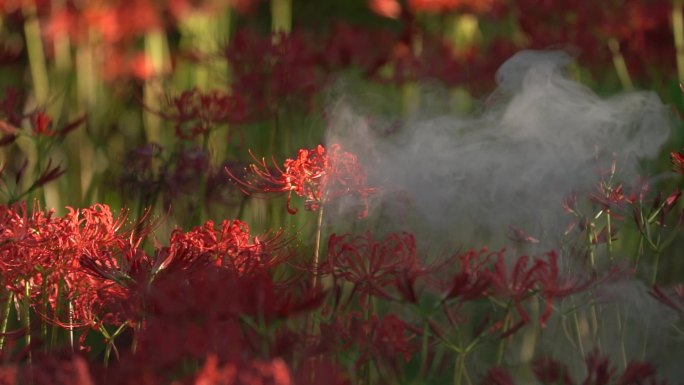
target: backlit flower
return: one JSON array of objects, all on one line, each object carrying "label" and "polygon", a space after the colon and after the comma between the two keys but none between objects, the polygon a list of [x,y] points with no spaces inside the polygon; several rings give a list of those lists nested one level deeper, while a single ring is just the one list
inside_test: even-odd
[{"label": "backlit flower", "polygon": [[366,217],[368,208],[368,198],[376,193],[376,189],[367,185],[367,173],[359,162],[354,154],[342,151],[340,145],[334,144],[327,150],[321,144],[313,149],[303,149],[299,150],[296,158],[286,160],[283,168],[276,166],[276,171],[271,170],[264,159],[254,164],[250,165],[251,179],[246,181],[236,177],[230,170],[226,168],[228,175],[239,184],[245,193],[271,193],[288,192],[287,211],[294,214],[298,211],[291,207],[291,196],[293,192],[297,195],[306,199],[305,206],[306,210],[316,211],[325,203],[340,197],[350,195],[359,198],[364,204],[364,209],[359,213],[359,217]]}]

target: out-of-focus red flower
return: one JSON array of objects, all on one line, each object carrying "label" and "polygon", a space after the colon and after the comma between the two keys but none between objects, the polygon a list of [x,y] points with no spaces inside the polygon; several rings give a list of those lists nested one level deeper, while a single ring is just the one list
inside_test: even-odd
[{"label": "out-of-focus red flower", "polygon": [[270,118],[285,106],[296,106],[306,109],[310,108],[313,96],[325,81],[317,66],[317,54],[308,41],[301,32],[295,31],[290,34],[279,33],[263,36],[251,30],[241,29],[236,32],[230,43],[224,50],[223,55],[230,62],[232,73],[232,92],[244,99],[247,110],[246,116],[251,120],[261,120]]},{"label": "out-of-focus red flower", "polygon": [[33,133],[37,135],[46,136],[52,136],[56,133],[52,129],[52,118],[48,115],[42,111],[39,111],[31,117],[31,124],[33,129]]},{"label": "out-of-focus red flower", "polygon": [[684,174],[684,153],[680,152],[671,152],[670,157],[673,171],[680,174]]},{"label": "out-of-focus red flower", "polygon": [[510,374],[504,369],[498,366],[491,368],[487,371],[483,380],[480,384],[483,385],[516,385]]},{"label": "out-of-focus red flower", "polygon": [[331,275],[337,279],[352,283],[360,294],[364,295],[361,299],[363,304],[366,300],[365,296],[377,296],[383,298],[392,298],[385,287],[395,284],[398,276],[407,271],[419,271],[419,263],[416,251],[416,244],[414,236],[408,233],[393,233],[381,240],[376,240],[370,232],[359,236],[344,235],[340,236],[332,234],[328,243],[328,257],[322,268],[323,272]]},{"label": "out-of-focus red flower", "polygon": [[247,14],[251,12],[256,8],[264,1],[262,0],[229,0],[229,2],[234,9],[243,14]]},{"label": "out-of-focus red flower", "polygon": [[556,299],[561,299],[585,290],[596,281],[596,274],[587,275],[565,275],[561,274],[558,264],[558,255],[554,250],[547,254],[547,259],[543,264],[541,269],[537,270],[535,274],[541,294],[545,301],[545,309],[540,319],[541,324],[543,327],[551,316],[553,301]]},{"label": "out-of-focus red flower", "polygon": [[592,275],[588,277],[561,275],[558,264],[558,255],[554,250],[546,254],[546,259],[534,258],[530,266],[530,257],[524,255],[518,258],[509,274],[503,252],[499,253],[496,261],[490,273],[491,295],[507,298],[512,303],[520,317],[520,322],[503,332],[504,336],[512,334],[526,324],[530,322],[530,318],[523,305],[526,300],[537,291],[544,298],[546,305],[545,309],[540,318],[541,326],[545,325],[551,315],[553,301],[585,290],[596,280],[596,276]]},{"label": "out-of-focus red flower", "polygon": [[398,36],[384,29],[377,28],[373,29],[337,22],[332,27],[323,44],[323,49],[319,59],[323,67],[329,71],[343,70],[353,66],[369,77],[376,77],[378,72],[391,56],[392,48],[396,43]]},{"label": "out-of-focus red flower", "polygon": [[679,284],[667,289],[662,288],[656,285],[649,291],[649,294],[657,300],[666,306],[671,308],[677,311],[684,317],[684,284]]},{"label": "out-of-focus red flower", "polygon": [[266,385],[293,385],[291,373],[286,363],[280,359],[275,359],[269,362],[259,361],[253,361],[245,363],[235,363],[229,362],[223,365],[219,365],[219,361],[216,355],[209,355],[206,360],[203,366],[195,377],[193,385],[224,385],[233,384]]},{"label": "out-of-focus red flower", "polygon": [[207,133],[218,125],[232,123],[240,123],[246,119],[246,105],[240,96],[233,94],[227,94],[217,90],[206,92],[196,89],[185,91],[178,96],[170,99],[169,102],[172,112],[155,112],[165,119],[176,123],[175,127],[176,135],[179,139],[190,140]]},{"label": "out-of-focus red flower", "polygon": [[486,248],[478,251],[474,250],[470,250],[457,256],[460,268],[458,273],[442,284],[443,298],[447,300],[450,299],[458,298],[464,301],[472,300],[486,296],[490,285],[490,276],[487,269],[490,267],[492,257],[504,252],[492,253]]},{"label": "out-of-focus red flower", "polygon": [[[96,385],[91,374],[88,362],[85,358],[69,353],[59,353],[52,352],[51,354],[39,353],[34,353],[31,365],[14,368],[13,381],[2,382],[6,378],[0,378],[0,384],[6,385],[30,383],[36,385]],[[12,368],[4,367],[2,372]]]},{"label": "out-of-focus red flower", "polygon": [[549,357],[541,357],[533,362],[533,368],[532,368],[536,378],[543,383],[547,384],[570,385],[574,384],[569,375],[569,371],[567,367],[561,363]]},{"label": "out-of-focus red flower", "polygon": [[366,217],[368,208],[368,198],[377,192],[376,188],[367,186],[367,176],[366,172],[354,154],[342,151],[340,145],[334,144],[327,149],[320,145],[313,149],[299,149],[296,159],[287,159],[284,163],[284,170],[276,166],[276,174],[271,170],[264,159],[249,166],[253,180],[245,181],[235,176],[230,169],[225,169],[229,176],[239,184],[245,193],[263,192],[267,193],[288,192],[287,211],[294,214],[298,211],[291,207],[291,196],[292,192],[299,196],[306,198],[305,209],[314,211],[319,209],[325,203],[344,196],[352,195],[363,201],[364,209],[359,213],[359,217]]},{"label": "out-of-focus red flower", "polygon": [[373,359],[376,363],[384,366],[388,365],[396,370],[398,365],[409,361],[416,347],[412,340],[415,335],[414,329],[408,324],[394,315],[380,316],[375,315],[365,320],[359,312],[351,312],[335,318],[332,323],[321,325],[321,340],[330,345],[330,349],[334,351],[338,350],[346,352],[350,350],[357,350],[359,354],[355,365],[359,367],[369,359]]},{"label": "out-of-focus red flower", "polygon": [[401,7],[400,3],[396,0],[369,0],[369,8],[374,12],[380,16],[394,19],[398,18],[401,12]]},{"label": "out-of-focus red flower", "polygon": [[536,285],[536,279],[535,275],[543,268],[543,261],[537,260],[529,267],[530,258],[527,256],[520,256],[515,263],[510,274],[503,253],[500,253],[490,275],[492,294],[508,298],[513,304],[521,320],[507,330],[503,331],[504,335],[509,335],[515,332],[523,326],[530,322],[530,318],[523,305],[524,301],[529,298]]},{"label": "out-of-focus red flower", "polygon": [[491,10],[502,3],[504,3],[500,0],[408,0],[408,5],[411,10],[415,12],[433,13],[456,12],[468,12],[478,14],[483,14]]}]

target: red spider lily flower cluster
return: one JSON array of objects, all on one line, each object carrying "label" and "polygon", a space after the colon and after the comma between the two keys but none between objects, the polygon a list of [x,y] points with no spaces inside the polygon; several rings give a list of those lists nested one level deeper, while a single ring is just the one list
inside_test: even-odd
[{"label": "red spider lily flower cluster", "polygon": [[347,314],[337,317],[331,322],[322,326],[322,340],[331,346],[327,349],[345,351],[354,350],[358,352],[358,357],[355,362],[357,369],[370,358],[376,362],[396,369],[396,365],[404,364],[409,361],[412,354],[417,347],[413,340],[416,334],[408,324],[394,315],[388,315],[384,317],[373,316],[369,319],[364,319],[360,312],[351,312]]},{"label": "red spider lily flower cluster", "polygon": [[558,263],[558,255],[554,250],[545,255],[547,259],[535,258],[530,266],[529,256],[522,256],[517,259],[510,272],[505,259],[503,252],[497,254],[497,259],[490,274],[490,290],[491,295],[505,298],[511,301],[521,319],[518,324],[511,327],[503,334],[508,335],[513,333],[529,322],[530,318],[523,306],[524,301],[534,292],[539,292],[544,299],[546,306],[540,318],[540,322],[543,327],[551,315],[553,301],[584,291],[597,280],[595,275],[588,277],[560,275]]},{"label": "red spider lily flower cluster", "polygon": [[275,115],[283,105],[301,105],[308,110],[313,97],[323,81],[317,67],[317,55],[313,48],[300,33],[261,36],[250,30],[242,29],[237,31],[229,45],[225,47],[223,54],[230,64],[232,73],[232,86],[233,93],[240,95],[245,102],[247,118],[254,120]]},{"label": "red spider lily flower cluster", "polygon": [[237,384],[242,383],[254,385],[293,385],[292,376],[288,367],[281,359],[277,359],[267,362],[254,361],[244,365],[237,365],[231,362],[219,367],[218,358],[214,355],[210,355],[207,359],[195,378],[194,385],[201,385]]},{"label": "red spider lily flower cluster", "polygon": [[[519,256],[511,268],[507,262],[505,251],[491,252],[485,248],[479,251],[471,250],[457,256],[459,271],[440,283],[439,285],[443,301],[458,301],[457,306],[450,310],[459,310],[466,302],[488,297],[502,299],[511,304],[520,318],[519,322],[503,331],[503,336],[511,335],[532,320],[524,306],[527,300],[536,294],[545,300],[545,307],[539,321],[543,327],[551,316],[554,301],[585,291],[598,280],[596,274],[587,276],[561,274],[558,262],[558,254],[554,251],[549,252],[542,258],[536,257],[532,259],[527,255]],[[495,330],[502,325],[495,325]]]},{"label": "red spider lily flower cluster", "polygon": [[177,137],[184,140],[192,140],[198,136],[206,134],[217,125],[242,122],[245,118],[245,104],[239,96],[226,94],[217,90],[203,92],[196,88],[185,92],[180,95],[169,100],[169,104],[175,112],[170,113],[156,112],[165,119],[176,123],[175,132]]},{"label": "red spider lily flower cluster", "polygon": [[313,149],[299,149],[296,159],[287,159],[284,163],[284,168],[276,167],[275,173],[271,170],[264,159],[250,166],[252,180],[243,180],[235,176],[232,171],[226,168],[228,175],[239,184],[245,193],[288,193],[287,207],[288,213],[295,214],[297,210],[291,207],[291,196],[293,192],[297,195],[305,198],[305,209],[314,211],[319,210],[323,204],[344,196],[355,196],[364,202],[364,209],[359,213],[359,217],[365,217],[368,213],[368,199],[378,190],[367,185],[367,173],[354,154],[342,151],[340,145],[334,144],[327,149],[320,145]]},{"label": "red spider lily flower cluster", "polygon": [[[671,19],[672,3],[668,1],[637,0],[626,3],[620,2],[604,2],[598,7],[590,7],[588,3],[579,0],[546,1],[528,0],[516,1],[518,23],[529,40],[531,48],[545,48],[559,44],[580,51],[579,61],[584,64],[591,64],[592,68],[597,69],[610,63],[612,53],[609,44],[609,39],[614,39],[620,51],[624,57],[631,76],[640,77],[648,74],[649,68],[669,69],[674,72],[674,53],[671,48],[674,43],[671,27]],[[667,77],[677,75],[670,73]]]},{"label": "red spider lily flower cluster", "polygon": [[[393,297],[386,288],[397,283],[400,277],[407,274],[417,273],[421,270],[416,250],[416,242],[414,236],[408,233],[393,233],[381,240],[376,240],[370,232],[359,236],[353,236],[348,234],[339,236],[334,234],[330,237],[328,244],[328,256],[321,269],[322,274],[331,274],[335,279],[353,284],[356,292],[362,295],[361,300],[364,305],[367,296],[375,296],[386,299],[392,299]],[[405,293],[411,293],[411,289],[407,285]]]},{"label": "red spider lily flower cluster", "polygon": [[[665,382],[659,382],[656,376],[656,371],[654,366],[648,362],[630,361],[621,373],[612,365],[607,357],[602,355],[597,349],[586,355],[585,359],[586,375],[581,382],[572,380],[569,368],[557,360],[547,357],[542,357],[534,360],[533,365],[534,375],[539,383],[544,385],[559,384],[567,385],[584,384],[604,385],[615,384],[665,384]],[[500,367],[494,367],[488,371],[482,384],[487,385],[515,385],[516,383],[508,372]]]},{"label": "red spider lily flower cluster", "polygon": [[170,253],[174,253],[178,249],[190,248],[202,254],[208,253],[215,264],[229,269],[237,273],[242,274],[258,271],[265,271],[274,266],[283,262],[282,258],[287,255],[284,252],[282,256],[275,254],[278,249],[285,246],[286,242],[281,239],[283,233],[279,232],[262,240],[250,234],[249,226],[244,222],[237,220],[224,220],[218,230],[213,221],[207,221],[202,227],[198,227],[188,232],[183,232],[177,229],[171,234],[171,248]]}]

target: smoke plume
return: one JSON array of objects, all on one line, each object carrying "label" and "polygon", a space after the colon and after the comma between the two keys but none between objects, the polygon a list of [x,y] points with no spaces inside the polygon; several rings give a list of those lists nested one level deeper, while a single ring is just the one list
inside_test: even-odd
[{"label": "smoke plume", "polygon": [[[378,222],[398,230],[451,234],[455,240],[475,240],[504,244],[511,224],[541,239],[552,239],[564,229],[568,221],[560,207],[563,198],[572,191],[591,190],[598,180],[596,169],[598,163],[608,164],[615,159],[622,174],[627,179],[637,174],[639,160],[656,156],[671,132],[671,117],[668,109],[654,92],[626,92],[605,99],[570,77],[567,68],[572,61],[568,54],[558,51],[522,51],[505,62],[496,73],[497,88],[484,103],[479,112],[468,116],[429,113],[412,116],[393,132],[379,132],[365,115],[362,107],[341,101],[334,106],[329,142],[336,141],[359,156],[368,167],[372,182],[383,191],[374,208],[381,213]],[[430,102],[441,103],[438,96],[424,99],[425,110],[431,111]]]}]

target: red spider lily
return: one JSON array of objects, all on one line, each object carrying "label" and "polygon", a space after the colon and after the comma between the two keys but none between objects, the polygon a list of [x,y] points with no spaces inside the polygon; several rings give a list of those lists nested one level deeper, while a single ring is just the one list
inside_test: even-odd
[{"label": "red spider lily", "polygon": [[521,229],[512,225],[509,225],[509,233],[508,237],[512,240],[519,243],[534,244],[540,243],[538,239],[528,234]]},{"label": "red spider lily", "polygon": [[517,324],[504,331],[504,336],[512,334],[526,324],[530,322],[530,318],[522,303],[530,296],[536,287],[537,283],[537,275],[540,270],[544,269],[544,262],[540,260],[535,260],[531,267],[529,265],[530,257],[524,255],[518,258],[510,274],[506,265],[503,253],[500,253],[490,274],[490,278],[492,294],[508,299],[514,306],[521,319]]},{"label": "red spider lily", "polygon": [[229,2],[234,9],[241,13],[247,14],[253,11],[264,0],[229,0]]},{"label": "red spider lily", "polygon": [[[629,362],[623,372],[618,374],[616,368],[611,365],[608,358],[602,355],[595,349],[585,357],[586,374],[581,384],[586,385],[604,385],[657,384],[666,382],[658,382],[655,368],[649,363],[633,361]],[[542,357],[533,361],[533,371],[536,378],[541,384],[573,385],[581,383],[572,380],[569,375],[569,370],[565,365],[549,357]],[[506,371],[499,367],[495,367],[489,370],[482,384],[493,385],[511,385],[515,384],[512,378]]]},{"label": "red spider lily", "polygon": [[284,164],[284,170],[276,166],[276,175],[269,167],[264,159],[250,166],[250,170],[255,181],[244,181],[234,175],[230,169],[225,169],[229,176],[239,184],[245,193],[258,192],[272,193],[288,192],[287,209],[290,214],[294,214],[298,211],[291,207],[291,192],[306,198],[305,209],[314,211],[319,209],[325,203],[340,197],[348,195],[356,196],[364,202],[364,210],[359,213],[359,217],[367,217],[368,205],[368,198],[377,192],[375,188],[367,186],[367,174],[355,156],[351,153],[342,151],[340,145],[334,144],[327,151],[321,144],[312,150],[303,149],[299,150],[296,159],[287,159]]},{"label": "red spider lily", "polygon": [[621,207],[625,203],[632,203],[637,197],[625,196],[623,192],[623,185],[609,186],[603,183],[602,183],[597,186],[597,191],[589,195],[589,199],[593,202],[604,208],[602,209],[608,210]]},{"label": "red spider lily", "polygon": [[180,96],[169,99],[169,105],[174,109],[174,113],[155,112],[165,119],[176,123],[175,127],[176,137],[185,140],[192,140],[198,136],[206,134],[217,125],[232,123],[233,124],[242,122],[245,118],[245,104],[240,96],[226,94],[217,90],[202,92],[198,88],[182,92]]},{"label": "red spider lily", "polygon": [[398,37],[383,29],[369,29],[340,22],[336,22],[332,27],[328,36],[323,43],[324,48],[320,58],[322,67],[330,72],[351,67],[358,68],[366,77],[377,77],[380,70],[389,60],[392,53],[392,48],[396,45]]},{"label": "red spider lily", "polygon": [[114,1],[108,2],[94,1],[79,7],[66,7],[54,11],[49,17],[46,36],[50,39],[56,39],[63,36],[67,36],[77,44],[87,43],[90,35],[95,32],[108,44],[114,44],[142,35],[147,32],[158,28],[163,24],[160,15],[160,11],[154,3],[146,0],[135,0],[133,1]]},{"label": "red spider lily", "polygon": [[618,385],[641,384],[651,383],[654,384],[658,383],[656,378],[656,371],[652,364],[644,362],[630,361],[622,373],[616,377],[617,370],[610,363],[607,357],[602,356],[596,349],[587,355],[585,359],[587,374],[582,384],[603,385],[614,384]]},{"label": "red spider lily", "polygon": [[52,271],[58,257],[58,243],[62,227],[60,219],[53,217],[54,211],[44,212],[35,208],[33,213],[29,214],[24,202],[23,203],[15,206],[0,206],[0,271],[3,278],[3,284],[6,289],[12,291],[16,296],[24,297],[28,286],[31,298],[37,297],[43,288],[43,284],[47,274]]},{"label": "red spider lily", "polygon": [[46,385],[95,385],[88,362],[85,358],[73,354],[69,352],[62,352],[47,354],[42,354],[34,351],[31,365],[27,365],[19,367],[13,365],[3,366],[0,370],[0,383],[5,384],[23,384]]},{"label": "red spider lily", "polygon": [[52,125],[52,118],[48,115],[41,111],[34,114],[31,119],[31,123],[33,128],[33,133],[37,135],[48,136],[53,136],[54,132],[51,127]]},{"label": "red spider lily", "polygon": [[[121,215],[116,219],[107,205],[96,204],[88,208],[78,210],[68,207],[69,212],[63,219],[56,243],[56,249],[58,258],[53,266],[54,272],[49,281],[53,288],[51,314],[42,314],[47,320],[63,327],[71,329],[87,326],[97,329],[102,323],[119,324],[123,322],[120,305],[126,294],[123,287],[111,281],[105,281],[83,269],[85,259],[108,263],[115,269],[120,262],[108,256],[135,248],[136,241],[131,232],[122,228],[127,216]],[[69,320],[61,319],[58,298],[62,298],[70,304]]]},{"label": "red spider lily", "polygon": [[484,14],[491,11],[495,7],[503,3],[499,0],[408,0],[408,4],[409,8],[416,12],[435,13],[439,13],[456,11],[480,14]]},{"label": "red spider lily", "polygon": [[122,358],[122,367],[127,368],[131,376],[152,375],[159,379],[156,383],[166,383],[172,374],[170,369],[177,368],[184,362],[201,360],[214,353],[221,362],[241,362],[246,358],[266,355],[271,356],[272,352],[292,350],[283,345],[289,342],[269,338],[264,332],[282,330],[283,320],[291,321],[320,306],[325,296],[320,290],[298,291],[291,287],[278,286],[267,274],[257,273],[246,276],[240,276],[231,271],[205,263],[192,270],[178,270],[170,267],[162,270],[150,284],[139,287],[131,298],[136,322],[143,326],[136,333],[138,343],[136,352]]},{"label": "red spider lily", "polygon": [[369,0],[369,8],[375,13],[383,17],[391,18],[395,19],[398,18],[401,12],[401,6],[397,0]]},{"label": "red spider lily", "polygon": [[666,291],[655,284],[649,292],[649,294],[653,297],[660,302],[666,306],[671,308],[677,311],[684,316],[684,284],[678,284],[680,285],[675,285]]},{"label": "red spider lily", "polygon": [[441,285],[445,288],[443,298],[447,300],[454,298],[458,298],[462,301],[467,301],[476,299],[487,295],[490,284],[490,275],[487,269],[491,261],[492,256],[503,253],[503,251],[496,253],[491,253],[486,248],[478,251],[471,250],[462,254],[458,255],[458,259],[460,268],[458,273],[451,278],[448,283]]},{"label": "red spider lily", "polygon": [[671,152],[670,155],[671,162],[673,171],[680,174],[684,174],[684,153],[678,152]]},{"label": "red spider lily", "polygon": [[533,361],[533,371],[536,378],[540,381],[545,384],[572,385],[573,384],[566,366],[555,360],[547,357],[543,357]]},{"label": "red spider lily", "polygon": [[515,384],[510,374],[504,369],[500,367],[491,367],[487,372],[481,384],[482,385],[513,385]]},{"label": "red spider lily", "polygon": [[359,312],[351,312],[334,319],[330,324],[321,325],[321,340],[331,345],[331,349],[345,351],[358,349],[359,356],[356,361],[357,368],[372,357],[376,362],[396,366],[396,362],[392,362],[398,353],[404,362],[408,362],[416,348],[412,341],[415,334],[415,329],[394,315],[382,317],[374,315],[365,320]]},{"label": "red spider lily", "polygon": [[286,363],[280,359],[275,359],[269,362],[255,361],[237,364],[230,362],[220,366],[218,358],[214,355],[209,355],[203,366],[194,378],[193,385],[212,385],[235,384],[266,385],[293,385],[291,373]]},{"label": "red spider lily", "polygon": [[178,248],[191,248],[200,253],[208,254],[217,266],[225,267],[240,274],[246,274],[256,271],[265,271],[285,261],[286,254],[278,255],[284,244],[281,240],[282,233],[278,233],[268,236],[262,240],[250,234],[249,227],[246,223],[238,220],[223,220],[220,229],[216,229],[213,221],[207,221],[203,227],[198,227],[187,233],[175,229],[171,236],[171,254]]},{"label": "red spider lily", "polygon": [[224,50],[224,55],[231,65],[232,77],[232,91],[243,99],[247,108],[246,117],[251,120],[260,120],[275,115],[285,105],[301,105],[306,109],[310,108],[313,97],[324,79],[316,67],[317,55],[300,33],[296,31],[290,34],[282,33],[262,36],[250,30],[242,29],[236,32],[231,42]]},{"label": "red spider lily", "polygon": [[[364,295],[373,295],[388,299],[393,297],[384,288],[395,283],[397,276],[407,271],[415,271],[419,269],[419,262],[417,258],[415,239],[410,233],[393,233],[378,242],[370,232],[360,236],[344,235],[340,236],[332,234],[328,243],[328,257],[322,268],[323,273],[327,273],[340,280],[353,283],[357,291]],[[361,301],[366,301],[364,296]]]},{"label": "red spider lily", "polygon": [[541,324],[543,327],[551,316],[553,300],[563,298],[586,290],[589,286],[595,282],[596,278],[593,274],[587,278],[580,276],[562,276],[559,271],[558,262],[558,255],[554,250],[547,254],[547,260],[543,262],[542,268],[535,272],[535,276],[540,292],[546,303],[545,309],[540,319]]}]

